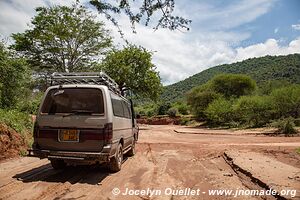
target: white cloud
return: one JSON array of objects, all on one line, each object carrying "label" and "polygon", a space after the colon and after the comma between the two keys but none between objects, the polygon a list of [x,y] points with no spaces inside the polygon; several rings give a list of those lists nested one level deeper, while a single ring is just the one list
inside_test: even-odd
[{"label": "white cloud", "polygon": [[297,38],[289,43],[287,46],[281,46],[279,45],[279,41],[274,39],[269,39],[264,43],[257,44],[253,45],[243,48],[237,48],[235,57],[233,61],[240,61],[248,58],[264,56],[269,55],[285,55],[295,53],[300,53],[300,38]]},{"label": "white cloud", "polygon": [[[129,42],[141,45],[154,52],[153,60],[163,80],[164,84],[170,84],[176,82],[194,74],[216,65],[233,62],[240,59],[238,57],[248,57],[237,52],[239,51],[232,46],[237,46],[245,40],[251,37],[251,32],[230,31],[229,28],[233,28],[245,23],[252,21],[258,17],[268,12],[272,5],[272,1],[267,0],[259,1],[242,1],[235,4],[220,8],[213,5],[203,3],[196,4],[178,5],[178,8],[185,8],[185,10],[176,10],[179,14],[193,19],[191,31],[187,33],[183,33],[176,31],[171,31],[163,29],[153,32],[152,28],[136,25],[137,34],[132,34],[127,18],[118,18],[123,26],[122,29]],[[122,44],[118,34],[113,34],[118,42]],[[189,13],[184,12],[188,9]],[[115,29],[113,26],[109,28]],[[207,25],[204,23],[210,23]],[[116,30],[112,32],[116,33]]]},{"label": "white cloud", "polygon": [[274,29],[274,33],[276,34],[279,30],[278,26],[277,28]]},{"label": "white cloud", "polygon": [[8,37],[13,33],[21,32],[25,30],[28,26],[27,25],[30,21],[33,16],[34,16],[36,7],[51,5],[59,4],[62,5],[70,5],[75,1],[73,0],[66,0],[62,1],[58,0],[14,0],[5,1],[1,0],[0,3],[1,12],[0,13],[0,36],[2,35],[4,37]]},{"label": "white cloud", "polygon": [[296,30],[300,30],[300,24],[295,24],[291,25],[292,28]]},{"label": "white cloud", "polygon": [[231,3],[225,3],[221,6],[217,4],[213,5],[214,0],[210,2],[211,4],[200,3],[195,5],[193,4],[189,4],[190,6],[187,10],[189,11],[190,15],[194,20],[194,24],[198,24],[205,29],[216,30],[223,29],[221,30],[233,28],[252,21],[256,19],[269,11],[272,7],[274,0],[241,0],[243,1],[238,1]]}]

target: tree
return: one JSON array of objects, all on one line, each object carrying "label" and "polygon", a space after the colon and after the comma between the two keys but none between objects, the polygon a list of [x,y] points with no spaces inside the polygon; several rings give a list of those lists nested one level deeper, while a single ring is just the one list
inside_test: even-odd
[{"label": "tree", "polygon": [[94,70],[102,70],[108,74],[119,84],[119,88],[123,94],[128,90],[130,90],[136,95],[153,99],[157,99],[160,93],[162,88],[159,75],[156,71],[155,65],[151,63],[152,57],[152,53],[148,52],[145,48],[133,45],[129,45],[124,48],[120,50],[113,50],[108,53],[101,64],[94,67]]},{"label": "tree", "polygon": [[278,89],[284,87],[290,86],[292,84],[289,81],[285,80],[269,80],[264,82],[263,82],[259,84],[259,94],[265,95],[269,95],[273,90]]},{"label": "tree", "polygon": [[256,88],[256,82],[248,76],[247,75],[235,74],[222,74],[215,76],[211,81],[211,86],[212,90],[225,96],[226,98],[237,97],[244,95],[248,95],[252,93]]},{"label": "tree", "polygon": [[171,105],[168,101],[167,103],[164,102],[160,104],[158,108],[158,115],[165,115],[171,107]]},{"label": "tree", "polygon": [[[221,74],[217,75],[205,84],[199,86],[192,89],[188,94],[187,98],[187,102],[191,107],[194,114],[199,118],[207,117],[207,112],[204,111],[210,106],[210,104],[214,101],[223,97],[228,99],[235,98],[239,97],[243,95],[248,95],[252,93],[256,89],[256,85],[255,81],[250,78],[249,76],[236,74]],[[222,104],[217,104],[214,108],[218,106]]]},{"label": "tree", "polygon": [[233,102],[222,97],[217,99],[216,99],[208,105],[207,109],[205,111],[206,117],[207,115],[207,120],[212,124],[218,125],[230,123],[234,118],[234,114],[232,106]]},{"label": "tree", "polygon": [[108,31],[104,29],[104,23],[95,21],[95,16],[88,12],[85,7],[81,6],[77,3],[69,7],[64,6],[42,7],[35,8],[37,13],[31,21],[32,29],[29,29],[22,33],[13,34],[12,38],[16,41],[12,47],[23,55],[29,60],[30,64],[38,70],[69,72],[82,70],[96,60],[111,46],[111,39],[108,35]]},{"label": "tree", "polygon": [[187,103],[191,106],[192,110],[193,113],[199,118],[204,118],[206,117],[204,111],[206,110],[210,103],[211,103],[215,100],[221,97],[221,95],[210,89],[210,84],[205,84],[194,88],[188,93],[187,98]]},{"label": "tree", "polygon": [[[148,26],[151,18],[155,15],[155,17],[160,16],[157,23],[154,28],[155,30],[159,28],[167,28],[171,30],[180,29],[184,29],[189,30],[189,26],[191,22],[191,20],[178,16],[172,15],[175,7],[175,0],[143,0],[140,5],[135,5],[138,3],[133,0],[124,0],[116,1],[116,4],[103,0],[91,0],[90,3],[95,6],[99,13],[104,14],[106,18],[119,28],[117,20],[111,14],[120,14],[123,12],[128,16],[134,31],[135,24],[144,22],[144,26]],[[138,11],[134,13],[133,7],[138,7]]]},{"label": "tree", "polygon": [[0,99],[0,108],[9,108],[14,107],[19,99],[24,98],[27,93],[27,89],[29,85],[31,80],[30,75],[27,64],[24,59],[14,58],[12,53],[7,50],[2,42],[0,42]]},{"label": "tree", "polygon": [[291,85],[289,86],[280,88],[273,91],[270,95],[273,99],[275,108],[277,113],[276,113],[278,118],[281,117],[290,117],[299,118],[300,116],[300,85]]},{"label": "tree", "polygon": [[234,112],[235,112],[237,116],[237,120],[242,124],[244,124],[249,127],[257,127],[262,126],[270,122],[274,115],[275,110],[274,109],[274,104],[272,98],[269,96],[243,96],[239,98],[234,106]]}]

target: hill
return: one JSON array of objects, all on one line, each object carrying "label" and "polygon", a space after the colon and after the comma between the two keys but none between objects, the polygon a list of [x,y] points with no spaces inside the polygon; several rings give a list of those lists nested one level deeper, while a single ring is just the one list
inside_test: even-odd
[{"label": "hill", "polygon": [[161,96],[163,101],[170,101],[170,102],[184,98],[184,94],[194,87],[205,83],[213,77],[218,74],[223,73],[244,74],[248,75],[258,82],[258,84],[269,80],[286,80],[292,83],[300,83],[300,54],[291,54],[284,56],[268,56],[248,59],[243,61],[230,64],[225,64],[213,67],[196,74],[184,80],[178,82],[174,84],[164,87],[164,91]]}]

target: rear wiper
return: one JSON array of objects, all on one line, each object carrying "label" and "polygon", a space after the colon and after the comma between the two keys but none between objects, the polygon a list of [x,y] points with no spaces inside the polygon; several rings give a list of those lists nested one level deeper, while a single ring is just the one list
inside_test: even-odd
[{"label": "rear wiper", "polygon": [[62,116],[64,117],[71,116],[71,115],[84,114],[92,114],[93,112],[89,110],[72,110],[72,112],[68,114]]}]

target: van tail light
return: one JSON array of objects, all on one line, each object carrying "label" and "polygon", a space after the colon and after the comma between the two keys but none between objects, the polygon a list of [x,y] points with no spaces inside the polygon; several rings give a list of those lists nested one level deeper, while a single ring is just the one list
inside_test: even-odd
[{"label": "van tail light", "polygon": [[107,123],[106,125],[105,123],[104,130],[104,134],[103,134],[105,142],[107,143],[111,143],[112,142],[113,130],[113,124],[111,123]]},{"label": "van tail light", "polygon": [[38,137],[39,130],[39,126],[37,122],[35,122],[34,125],[33,133],[33,137],[36,138]]}]

